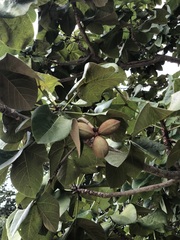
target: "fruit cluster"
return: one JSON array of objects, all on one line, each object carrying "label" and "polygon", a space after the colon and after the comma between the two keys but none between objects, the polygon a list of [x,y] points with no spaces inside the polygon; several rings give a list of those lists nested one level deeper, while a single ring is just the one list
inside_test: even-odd
[{"label": "fruit cluster", "polygon": [[115,119],[109,119],[105,121],[97,128],[96,128],[84,118],[80,118],[78,119],[79,133],[81,138],[85,140],[90,139],[92,139],[93,140],[92,147],[94,153],[97,158],[103,158],[107,155],[109,151],[109,147],[107,142],[104,136],[108,136],[114,133],[118,129],[120,125],[120,121]]}]

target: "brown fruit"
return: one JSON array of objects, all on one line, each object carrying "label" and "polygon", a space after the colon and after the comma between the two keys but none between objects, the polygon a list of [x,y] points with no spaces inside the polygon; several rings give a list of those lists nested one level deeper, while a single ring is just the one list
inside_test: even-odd
[{"label": "brown fruit", "polygon": [[78,122],[79,131],[80,137],[84,139],[88,139],[92,138],[95,134],[92,128],[87,124],[82,122]]},{"label": "brown fruit", "polygon": [[93,142],[92,148],[96,157],[99,158],[103,158],[108,154],[109,148],[107,141],[102,137],[100,136],[96,136]]},{"label": "brown fruit", "polygon": [[113,133],[118,129],[120,125],[120,121],[115,119],[109,119],[107,120],[101,124],[98,130],[99,135],[105,135],[103,136],[109,135]]}]

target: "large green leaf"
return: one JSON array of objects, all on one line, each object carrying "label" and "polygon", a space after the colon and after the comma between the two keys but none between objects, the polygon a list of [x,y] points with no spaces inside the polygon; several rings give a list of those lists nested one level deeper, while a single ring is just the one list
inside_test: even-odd
[{"label": "large green leaf", "polygon": [[124,152],[120,151],[122,152],[117,152],[109,151],[108,155],[105,157],[105,160],[111,165],[115,167],[119,167],[126,159],[128,154],[128,152]]},{"label": "large green leaf", "polygon": [[28,215],[25,220],[21,223],[19,232],[22,237],[28,240],[32,240],[37,238],[38,233],[40,230],[42,226],[42,219],[39,213],[36,205],[34,205],[31,209]]},{"label": "large green leaf", "polygon": [[126,75],[124,71],[115,64],[106,64],[100,65],[90,62],[85,65],[84,72],[82,79],[73,87],[70,93],[77,89],[78,95],[81,98],[85,101],[86,101],[88,106],[92,105],[93,103],[97,102],[101,99],[102,95],[102,94],[106,89],[114,87],[121,83],[126,79]]},{"label": "large green leaf", "polygon": [[6,54],[6,55],[0,62],[0,69],[9,72],[16,73],[27,76],[31,78],[37,79],[39,78],[36,72],[33,70],[27,65],[22,61],[16,57],[12,55],[8,54]]},{"label": "large green leaf", "polygon": [[63,141],[60,141],[53,143],[49,152],[50,168],[50,176],[52,177],[55,172],[56,171],[61,159],[62,159],[62,158],[64,151],[65,146],[67,146],[65,141],[61,140]]},{"label": "large green leaf", "polygon": [[25,15],[20,17],[11,19],[6,18],[2,18],[0,19],[1,37],[1,41],[5,43],[8,47],[16,50],[20,50],[23,49],[33,40],[34,34],[33,26],[31,21],[27,14]]},{"label": "large green leaf", "polygon": [[132,135],[135,136],[140,132],[145,129],[149,126],[150,126],[160,121],[161,120],[165,119],[167,117],[171,114],[172,114],[172,111],[166,110],[165,109],[152,107],[149,103],[147,103],[142,110],[137,118],[133,133]]},{"label": "large green leaf", "polygon": [[37,206],[43,221],[44,226],[50,231],[52,232],[56,232],[58,227],[59,219],[59,205],[57,200],[51,195],[47,193],[45,193],[38,199],[37,204]]},{"label": "large green leaf", "polygon": [[1,240],[21,240],[21,236],[19,234],[17,230],[13,236],[12,233],[10,230],[12,222],[16,214],[16,212],[19,210],[16,210],[10,214],[6,220],[5,227],[5,231],[3,231],[3,239]]},{"label": "large green leaf", "polygon": [[133,204],[128,204],[122,212],[120,214],[117,210],[113,215],[111,215],[112,220],[116,223],[119,224],[121,224],[125,225],[135,223],[137,219],[137,214],[136,209]]},{"label": "large green leaf", "polygon": [[152,140],[148,138],[142,137],[138,138],[133,139],[134,142],[140,146],[151,155],[157,157],[157,158],[161,158],[162,156],[162,152],[167,148],[164,145],[158,142]]},{"label": "large green leaf", "polygon": [[36,101],[37,97],[37,85],[35,80],[27,76],[22,74],[5,71],[2,70],[0,74],[1,82],[0,89],[1,95],[0,100],[1,102],[9,107],[20,110],[31,110],[33,107]]},{"label": "large green leaf", "polygon": [[123,185],[123,184],[127,179],[126,169],[123,164],[119,167],[115,167],[111,165],[108,163],[106,163],[106,176],[109,186],[113,188],[114,187],[119,187]]},{"label": "large green leaf", "polygon": [[75,182],[77,178],[80,174],[80,170],[73,158],[70,155],[70,157],[63,161],[59,170],[57,174],[57,177],[60,183],[65,187],[69,187],[69,185]]},{"label": "large green leaf", "polygon": [[71,130],[72,120],[66,118],[62,116],[58,116],[52,113],[49,108],[48,105],[43,105],[35,110],[32,115],[32,130],[34,137],[37,142],[38,143],[42,143],[46,144],[47,143],[51,143],[62,140],[68,136]]},{"label": "large green leaf", "polygon": [[165,231],[164,226],[167,225],[167,217],[165,213],[161,210],[158,210],[154,212],[149,214],[146,216],[138,220],[138,221],[143,227],[158,231],[159,232],[164,233]]},{"label": "large green leaf", "polygon": [[20,226],[19,231],[20,234],[23,239],[30,240],[36,240],[34,239],[43,240],[52,240],[54,234],[50,232],[47,232],[46,234],[41,231],[42,227],[42,218],[39,213],[37,205],[34,205],[31,209],[28,215],[25,219]]},{"label": "large green leaf", "polygon": [[[117,154],[115,154],[115,158],[113,158],[113,156],[108,159],[107,155],[108,162],[106,165],[106,174],[107,180],[111,188],[112,187],[118,187],[122,186],[123,183],[131,177],[135,178],[141,171],[143,168],[145,158],[145,154],[140,147],[136,144],[132,142],[127,153],[125,152],[120,152],[119,154],[120,158],[119,159],[119,164],[118,161]],[[119,166],[119,167],[116,166],[120,165]]]},{"label": "large green leaf", "polygon": [[14,235],[20,226],[21,224],[27,216],[28,215],[31,208],[33,204],[33,200],[31,203],[30,201],[30,204],[24,209],[23,210],[19,209],[16,211],[12,222],[10,228],[11,235],[14,236]]},{"label": "large green leaf", "polygon": [[106,236],[104,231],[102,227],[97,223],[91,221],[87,219],[79,218],[77,218],[74,222],[69,231],[67,235],[69,235],[64,239],[69,240],[75,239],[74,240],[84,239],[84,232],[86,232],[90,238],[92,240],[106,240]]},{"label": "large green leaf", "polygon": [[13,165],[11,171],[11,181],[18,191],[29,197],[35,197],[41,186],[42,181],[43,177],[43,170],[42,166],[43,162],[48,161],[46,150],[45,146],[43,145],[32,144],[24,150],[20,157],[19,157]]}]

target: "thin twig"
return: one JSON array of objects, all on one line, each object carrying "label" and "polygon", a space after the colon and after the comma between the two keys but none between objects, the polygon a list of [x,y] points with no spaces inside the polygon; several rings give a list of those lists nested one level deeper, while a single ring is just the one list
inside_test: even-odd
[{"label": "thin twig", "polygon": [[125,196],[129,196],[141,193],[148,192],[163,188],[168,187],[176,183],[177,183],[177,181],[172,179],[158,184],[155,184],[143,187],[136,189],[129,190],[122,192],[114,192],[110,193],[100,192],[88,189],[81,188],[75,187],[72,188],[72,190],[74,193],[90,195],[98,197],[106,198],[117,197]]},{"label": "thin twig", "polygon": [[22,121],[29,118],[29,117],[26,116],[18,112],[14,109],[10,108],[3,104],[0,104],[0,112],[9,117],[14,119],[18,121]]},{"label": "thin twig", "polygon": [[144,171],[156,176],[165,178],[169,179],[180,180],[180,171],[171,171],[160,169],[156,167],[148,165],[149,164],[144,163],[144,169],[143,169]]},{"label": "thin twig", "polygon": [[[65,62],[59,62],[56,60],[50,60],[52,59],[48,60],[52,63],[56,64],[58,66],[72,66],[72,65],[76,66],[85,64],[89,60],[91,56],[89,54],[88,56],[81,58],[80,58],[77,60]],[[54,67],[53,65],[52,68]]]},{"label": "thin twig", "polygon": [[76,3],[74,2],[72,2],[72,6],[74,11],[75,19],[80,32],[80,33],[87,44],[90,51],[93,56],[95,56],[96,55],[91,43],[86,33],[84,28],[83,27],[81,23],[81,21],[79,17],[78,10],[76,6]]},{"label": "thin twig", "polygon": [[127,70],[125,69],[134,68],[138,68],[147,66],[152,65],[158,62],[168,61],[169,62],[180,64],[180,58],[176,58],[171,56],[162,55],[158,55],[158,53],[154,58],[150,59],[134,61],[128,62],[129,63],[124,63],[119,60],[118,65],[124,69]]},{"label": "thin twig", "polygon": [[83,73],[84,72],[79,72],[81,73],[73,74],[73,76],[71,76],[64,78],[59,79],[59,82],[63,83],[68,82],[74,81],[77,77],[78,78],[82,77]]}]

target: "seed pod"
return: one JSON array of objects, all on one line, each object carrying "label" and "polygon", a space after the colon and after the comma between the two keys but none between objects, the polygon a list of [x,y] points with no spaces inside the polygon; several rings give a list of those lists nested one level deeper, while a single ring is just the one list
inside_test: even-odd
[{"label": "seed pod", "polygon": [[107,141],[102,137],[100,136],[96,136],[93,142],[92,148],[94,153],[97,158],[103,158],[108,154],[109,148]]},{"label": "seed pod", "polygon": [[82,117],[80,117],[79,119],[78,117],[78,122],[82,122],[87,124],[88,125],[93,129],[94,127],[86,118]]},{"label": "seed pod", "polygon": [[120,121],[115,119],[109,119],[107,120],[101,124],[98,130],[98,134],[101,135],[105,135],[103,136],[109,135],[113,133],[118,129],[120,125]]},{"label": "seed pod", "polygon": [[79,132],[81,138],[84,139],[88,139],[92,138],[95,134],[92,128],[87,124],[82,122],[78,122]]}]

